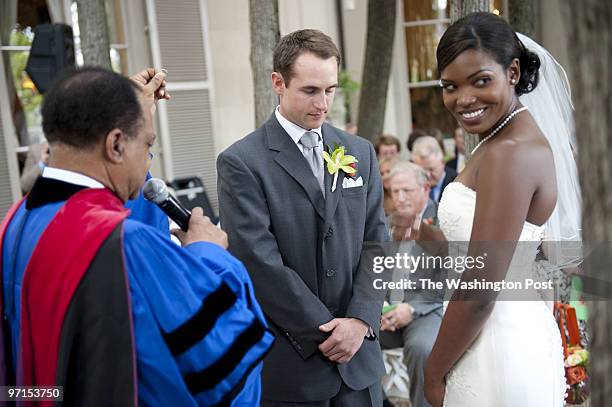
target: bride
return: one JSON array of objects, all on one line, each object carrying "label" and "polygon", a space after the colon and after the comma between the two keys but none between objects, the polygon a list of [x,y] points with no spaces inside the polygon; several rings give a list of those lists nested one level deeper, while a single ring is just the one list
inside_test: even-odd
[{"label": "bride", "polygon": [[[478,134],[480,140],[464,170],[445,190],[441,200],[438,215],[443,238],[449,241],[469,241],[465,255],[475,257],[489,254],[484,270],[468,270],[461,275],[464,281],[476,280],[501,281],[517,266],[517,258],[535,260],[539,243],[542,239],[559,240],[568,233],[579,233],[579,199],[576,173],[570,146],[572,133],[571,106],[553,58],[536,43],[523,36],[521,41],[506,21],[490,13],[473,13],[451,25],[442,37],[437,49],[438,67],[445,106],[467,132]],[[465,407],[490,406],[563,406],[565,387],[561,338],[551,311],[543,301],[496,301],[493,295],[484,296],[457,290],[448,306],[436,341],[425,369],[425,394],[432,406]],[[423,224],[418,239],[429,240],[440,232]],[[546,78],[546,89],[538,88]],[[519,241],[536,243],[525,246]],[[531,96],[529,104],[521,102]]]}]

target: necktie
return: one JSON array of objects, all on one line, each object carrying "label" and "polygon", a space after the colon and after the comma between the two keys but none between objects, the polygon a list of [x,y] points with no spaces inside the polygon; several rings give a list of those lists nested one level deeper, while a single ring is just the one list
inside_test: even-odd
[{"label": "necktie", "polygon": [[323,195],[325,196],[323,162],[323,158],[320,149],[318,139],[318,134],[309,130],[301,137],[299,142],[303,147],[303,154],[310,166],[312,171],[318,182]]}]

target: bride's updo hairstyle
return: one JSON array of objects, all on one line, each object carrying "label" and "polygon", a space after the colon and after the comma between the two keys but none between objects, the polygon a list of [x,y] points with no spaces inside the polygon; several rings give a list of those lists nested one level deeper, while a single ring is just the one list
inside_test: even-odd
[{"label": "bride's updo hairstyle", "polygon": [[478,12],[469,14],[452,24],[443,35],[438,45],[436,54],[437,58],[438,70],[440,74],[453,60],[466,50],[479,50],[487,53],[506,70],[510,66],[514,58],[518,58],[520,67],[520,77],[514,89],[518,97],[535,89],[538,83],[538,73],[540,66],[540,59],[536,54],[526,49],[510,25],[503,19],[491,13]]}]

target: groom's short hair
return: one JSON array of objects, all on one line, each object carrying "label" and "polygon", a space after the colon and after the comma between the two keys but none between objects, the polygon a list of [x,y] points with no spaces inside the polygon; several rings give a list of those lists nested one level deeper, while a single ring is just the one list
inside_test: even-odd
[{"label": "groom's short hair", "polygon": [[273,71],[281,73],[287,87],[293,74],[293,67],[296,60],[302,53],[310,52],[323,59],[336,58],[339,68],[341,61],[341,54],[331,38],[321,31],[313,29],[304,29],[293,32],[282,37],[276,46],[273,53]]}]

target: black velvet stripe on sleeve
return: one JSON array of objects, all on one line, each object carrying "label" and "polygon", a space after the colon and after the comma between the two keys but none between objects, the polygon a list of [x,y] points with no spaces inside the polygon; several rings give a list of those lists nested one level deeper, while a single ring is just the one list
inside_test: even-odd
[{"label": "black velvet stripe on sleeve", "polygon": [[240,363],[247,352],[261,340],[266,330],[259,320],[254,320],[252,324],[243,332],[239,336],[234,342],[228,351],[216,362],[207,368],[198,372],[188,373],[183,376],[186,384],[190,392],[194,395],[206,390],[210,390],[230,374]]},{"label": "black velvet stripe on sleeve", "polygon": [[269,348],[264,352],[254,361],[251,364],[244,374],[243,378],[241,380],[224,398],[216,407],[221,407],[230,406],[232,401],[238,396],[243,389],[250,374],[257,365],[262,361],[272,348],[272,345],[275,340],[275,335],[268,329],[265,331],[274,337],[273,341]]},{"label": "black velvet stripe on sleeve", "polygon": [[226,283],[222,282],[218,288],[204,299],[200,308],[190,319],[171,332],[163,334],[164,339],[173,356],[177,356],[188,350],[203,339],[211,330],[220,316],[234,304],[236,300],[236,296]]}]

